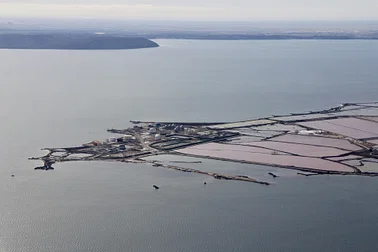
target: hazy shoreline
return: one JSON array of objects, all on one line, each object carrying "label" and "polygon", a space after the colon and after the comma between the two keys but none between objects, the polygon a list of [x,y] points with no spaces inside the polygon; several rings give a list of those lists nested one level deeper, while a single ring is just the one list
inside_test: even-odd
[{"label": "hazy shoreline", "polygon": [[123,37],[142,37],[148,39],[182,39],[205,40],[378,40],[378,21],[341,21],[335,22],[285,21],[281,22],[275,21],[233,22],[211,22],[189,21],[123,20],[113,20],[91,19],[67,20],[43,19],[39,20],[29,19],[10,19],[0,18],[0,35],[7,34],[56,34],[95,35]]}]

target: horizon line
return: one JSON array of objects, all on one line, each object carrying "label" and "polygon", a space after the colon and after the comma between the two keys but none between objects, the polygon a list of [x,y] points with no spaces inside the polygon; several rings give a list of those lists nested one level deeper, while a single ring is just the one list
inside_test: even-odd
[{"label": "horizon line", "polygon": [[166,19],[154,18],[150,19],[146,18],[129,18],[131,19],[123,18],[119,18],[97,17],[84,17],[86,16],[78,17],[50,17],[18,16],[1,16],[0,20],[14,19],[17,20],[23,19],[32,20],[54,20],[58,21],[60,20],[64,21],[71,20],[92,20],[121,22],[122,21],[135,21],[171,22],[193,22],[216,23],[242,23],[265,22],[311,22],[315,23],[320,22],[335,22],[333,23],[346,22],[350,23],[353,22],[378,22],[378,19],[247,19],[243,20],[215,19]]}]

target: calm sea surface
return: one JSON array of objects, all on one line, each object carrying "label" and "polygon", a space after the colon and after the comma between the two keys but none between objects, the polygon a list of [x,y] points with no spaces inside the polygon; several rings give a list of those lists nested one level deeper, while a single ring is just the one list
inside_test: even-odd
[{"label": "calm sea surface", "polygon": [[[32,170],[40,163],[28,161],[27,157],[44,155],[40,148],[77,145],[89,141],[108,137],[107,128],[121,128],[129,126],[129,120],[218,121],[240,120],[283,113],[323,109],[346,102],[378,100],[378,41],[213,41],[157,40],[161,48],[121,51],[44,51],[0,50],[0,252],[20,251],[43,252],[66,251],[164,251],[168,252],[187,251],[378,251],[378,178],[330,176],[301,177],[284,170],[275,170],[282,176],[269,187],[249,183],[218,181],[201,175],[189,174],[143,165],[96,162],[84,162],[57,164],[55,171],[44,172]],[[219,168],[230,173],[242,172],[252,176],[266,176],[267,167],[205,161],[203,165],[209,170]],[[152,184],[160,185],[158,192],[152,189]]]}]

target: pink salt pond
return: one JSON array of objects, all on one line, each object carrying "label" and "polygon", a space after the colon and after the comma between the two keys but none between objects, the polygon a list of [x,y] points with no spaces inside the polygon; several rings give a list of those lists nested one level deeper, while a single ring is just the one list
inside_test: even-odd
[{"label": "pink salt pond", "polygon": [[277,152],[271,153],[273,151],[262,148],[246,146],[212,143],[205,144],[185,148],[177,151],[180,153],[191,155],[214,158],[218,158],[237,161],[244,161],[254,163],[269,165],[273,165],[290,168],[302,168],[314,170],[325,171],[350,172],[355,172],[352,168],[346,165],[339,163],[318,158],[293,156]]},{"label": "pink salt pond", "polygon": [[356,118],[341,118],[337,119],[327,120],[328,123],[339,125],[346,127],[376,134],[378,134],[378,123],[360,119]]},{"label": "pink salt pond", "polygon": [[253,142],[260,141],[263,139],[259,137],[245,136],[241,136],[239,137],[237,137],[229,140],[231,141],[228,143],[237,144],[242,144],[249,143]]},{"label": "pink salt pond", "polygon": [[368,142],[373,144],[378,145],[378,139],[374,139],[376,140],[369,140]]},{"label": "pink salt pond", "polygon": [[378,123],[378,117],[360,117],[363,119],[376,122]]},{"label": "pink salt pond", "polygon": [[269,141],[259,141],[261,142],[256,142],[249,144],[257,147],[267,148],[272,150],[281,151],[287,153],[303,156],[312,157],[320,157],[339,156],[348,153],[350,151],[345,151],[338,149],[330,147],[315,146],[309,145],[300,144],[292,143],[288,143]]},{"label": "pink salt pond", "polygon": [[354,118],[343,118],[339,119],[325,120],[315,121],[311,121],[298,123],[299,125],[311,128],[323,130],[327,131],[341,135],[350,137],[358,139],[371,138],[378,137],[378,123],[373,122],[365,120]]},{"label": "pink salt pond", "polygon": [[351,143],[347,140],[344,139],[330,138],[315,136],[308,136],[293,134],[285,134],[287,135],[283,135],[270,139],[271,141],[282,142],[290,143],[303,144],[318,146],[332,147],[341,149],[345,150],[356,151],[361,149],[360,147]]}]

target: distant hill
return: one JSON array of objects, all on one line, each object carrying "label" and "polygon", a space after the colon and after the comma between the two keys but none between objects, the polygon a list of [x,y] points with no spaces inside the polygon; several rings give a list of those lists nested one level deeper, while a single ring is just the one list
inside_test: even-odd
[{"label": "distant hill", "polygon": [[139,37],[134,37],[99,34],[61,34],[57,33],[45,34],[21,34],[10,33],[6,34],[0,34],[0,49],[46,49],[69,50],[107,50],[132,49],[143,48],[158,47],[158,44],[148,39]]}]

